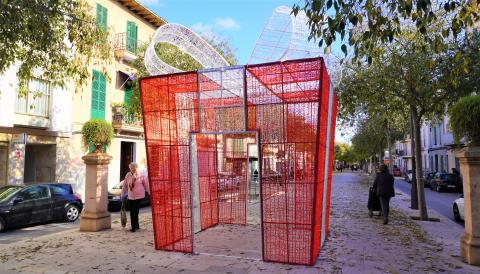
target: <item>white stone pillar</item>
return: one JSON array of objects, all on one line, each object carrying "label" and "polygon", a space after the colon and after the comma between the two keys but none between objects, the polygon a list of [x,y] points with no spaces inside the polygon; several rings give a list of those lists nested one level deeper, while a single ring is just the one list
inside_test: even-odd
[{"label": "white stone pillar", "polygon": [[480,146],[468,146],[457,152],[456,156],[459,158],[463,179],[464,203],[465,225],[465,231],[461,238],[461,254],[464,261],[473,265],[480,265]]},{"label": "white stone pillar", "polygon": [[111,161],[112,157],[103,153],[91,153],[82,157],[86,165],[85,188],[85,205],[80,220],[80,231],[98,231],[111,228],[111,217],[108,211],[108,166]]}]

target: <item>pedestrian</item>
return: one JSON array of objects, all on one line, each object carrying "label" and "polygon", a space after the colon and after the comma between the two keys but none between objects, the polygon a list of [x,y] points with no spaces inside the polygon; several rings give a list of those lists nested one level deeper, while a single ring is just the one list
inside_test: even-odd
[{"label": "pedestrian", "polygon": [[135,230],[140,229],[138,220],[139,210],[141,200],[145,198],[145,190],[150,194],[148,183],[146,176],[138,171],[138,165],[132,162],[129,165],[130,172],[127,173],[124,180],[122,189],[121,200],[125,199],[125,196],[128,192],[128,201],[130,208],[130,212],[131,232],[135,232]]},{"label": "pedestrian", "polygon": [[379,172],[376,176],[373,186],[380,201],[381,208],[384,222],[384,224],[388,224],[389,204],[391,197],[395,197],[394,184],[394,177],[389,173],[386,165],[382,164],[379,168]]}]

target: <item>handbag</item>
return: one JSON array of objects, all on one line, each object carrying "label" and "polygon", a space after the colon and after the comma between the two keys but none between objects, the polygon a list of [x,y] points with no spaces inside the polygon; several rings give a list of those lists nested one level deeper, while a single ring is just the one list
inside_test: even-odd
[{"label": "handbag", "polygon": [[121,204],[120,215],[121,223],[122,227],[126,227],[127,221],[127,217],[125,207],[125,201],[123,200]]}]

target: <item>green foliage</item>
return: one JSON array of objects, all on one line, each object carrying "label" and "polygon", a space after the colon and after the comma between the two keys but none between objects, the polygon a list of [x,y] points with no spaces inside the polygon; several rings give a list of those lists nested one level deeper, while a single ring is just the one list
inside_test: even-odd
[{"label": "green foliage", "polygon": [[475,144],[480,145],[480,95],[473,95],[471,96],[463,97],[454,104],[449,110],[450,125],[454,135],[455,141],[459,142],[461,138],[465,137],[471,142]]},{"label": "green foliage", "polygon": [[[110,43],[101,43],[97,41],[105,41],[108,36],[107,31],[98,28],[91,7],[83,0],[61,1],[38,1],[20,0],[8,1],[2,0],[0,4],[0,74],[16,62],[21,65],[18,71],[20,95],[25,95],[27,91],[26,87],[28,80],[34,76],[51,81],[52,85],[63,86],[70,81],[74,80],[78,89],[83,85],[90,81],[89,65],[94,61],[108,61],[111,56],[111,50]],[[35,68],[42,72],[34,75]]]},{"label": "green foliage", "polygon": [[162,42],[163,43],[158,43],[155,47],[156,52],[159,58],[169,65],[184,71],[191,71],[201,69],[202,65],[199,63],[191,56],[189,54],[182,51],[176,46],[171,44]]},{"label": "green foliage", "polygon": [[353,153],[351,145],[350,145],[346,143],[342,143],[336,142],[334,148],[334,160],[347,162],[348,163],[352,163],[356,161],[356,159],[354,153]]},{"label": "green foliage", "polygon": [[88,150],[90,145],[93,145],[97,152],[103,146],[109,146],[113,138],[113,128],[111,124],[106,121],[102,119],[91,119],[84,124],[82,128],[82,139],[85,149]]},{"label": "green foliage", "polygon": [[[353,47],[355,58],[365,57],[365,61],[371,62],[379,46],[391,43],[401,36],[404,30],[410,26],[414,26],[415,35],[424,40],[429,48],[435,52],[440,52],[445,40],[451,36],[455,37],[469,27],[473,26],[479,19],[480,13],[478,0],[443,0],[439,1],[421,0],[382,0],[372,1],[356,0],[352,1],[334,0],[304,0],[303,4],[298,3],[293,6],[293,13],[297,14],[300,10],[304,10],[309,20],[310,38],[318,40],[321,47],[324,43],[329,46],[338,39],[343,43],[342,48],[346,54],[346,43]],[[432,29],[432,26],[441,26],[437,29]]]}]

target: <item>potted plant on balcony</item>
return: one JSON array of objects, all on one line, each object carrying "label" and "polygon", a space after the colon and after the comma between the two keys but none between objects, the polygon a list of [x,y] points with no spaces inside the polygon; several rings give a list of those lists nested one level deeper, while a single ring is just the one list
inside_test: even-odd
[{"label": "potted plant on balcony", "polygon": [[92,153],[102,153],[102,147],[110,146],[113,136],[113,129],[111,125],[106,121],[102,119],[91,119],[83,125],[82,130],[82,139],[85,149],[88,150],[92,145],[94,148]]},{"label": "potted plant on balcony", "polygon": [[455,140],[458,144],[462,138],[465,138],[469,146],[480,146],[480,95],[473,95],[471,96],[463,97],[452,106],[449,111],[450,124]]},{"label": "potted plant on balcony", "polygon": [[117,114],[123,114],[125,108],[125,104],[122,102],[114,102],[116,103],[111,103],[112,111],[114,115]]}]

